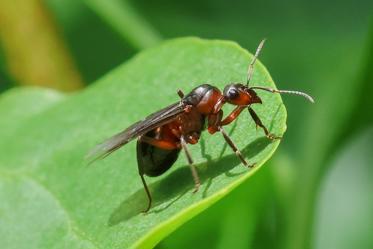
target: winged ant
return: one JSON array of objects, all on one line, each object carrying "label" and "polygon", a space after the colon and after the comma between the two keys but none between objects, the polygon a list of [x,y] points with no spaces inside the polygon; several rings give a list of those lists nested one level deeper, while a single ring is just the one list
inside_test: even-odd
[{"label": "winged ant", "polygon": [[[272,140],[282,138],[270,133],[266,127],[252,108],[251,105],[256,104],[262,104],[262,100],[257,94],[255,90],[262,90],[273,93],[282,93],[299,95],[304,97],[308,100],[313,103],[312,97],[305,93],[299,91],[279,90],[266,87],[256,86],[248,86],[253,75],[254,65],[264,44],[265,40],[262,40],[259,45],[253,58],[248,67],[246,83],[234,83],[226,85],[222,93],[218,88],[208,84],[204,84],[194,88],[191,92],[186,95],[179,89],[178,94],[181,100],[150,115],[143,120],[137,122],[95,147],[88,155],[91,161],[104,158],[123,146],[132,140],[137,138],[137,154],[138,170],[146,193],[148,198],[148,204],[144,212],[146,212],[151,208],[152,198],[144,177],[144,175],[153,177],[161,175],[169,169],[177,159],[180,151],[184,150],[188,162],[190,167],[195,185],[194,192],[198,191],[200,185],[200,181],[191,154],[188,149],[188,144],[197,144],[206,123],[208,132],[212,134],[219,132],[237,156],[245,166],[252,167],[255,165],[247,162],[228,134],[224,131],[223,127],[229,124],[237,118],[244,109],[248,110],[257,127],[261,127],[268,138]],[[230,114],[223,118],[222,106],[227,103],[236,106]]]}]

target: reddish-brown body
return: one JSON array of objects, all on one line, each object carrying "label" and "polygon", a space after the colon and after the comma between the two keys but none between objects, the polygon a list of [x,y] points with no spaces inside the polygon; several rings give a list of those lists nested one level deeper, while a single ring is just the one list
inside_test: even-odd
[{"label": "reddish-brown body", "polygon": [[[232,122],[240,113],[247,106],[254,103],[261,103],[260,98],[256,96],[255,92],[245,92],[244,87],[238,84],[230,85],[226,90],[226,96],[224,96],[218,88],[205,84],[194,89],[186,96],[181,99],[187,106],[184,112],[171,122],[157,128],[154,137],[146,137],[141,138],[141,141],[164,149],[174,149],[181,148],[180,141],[181,137],[184,137],[186,143],[193,144],[197,143],[201,133],[205,127],[206,119],[208,124],[208,129],[211,134],[215,133],[218,129],[219,126],[226,125]],[[221,109],[224,103],[230,100],[228,95],[230,90],[237,91],[238,95],[231,100],[238,106],[226,119],[221,120],[223,114]]]}]

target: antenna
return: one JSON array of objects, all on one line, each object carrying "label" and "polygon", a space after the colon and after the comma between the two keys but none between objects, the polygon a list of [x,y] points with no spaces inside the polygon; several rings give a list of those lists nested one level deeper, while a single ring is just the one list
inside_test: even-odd
[{"label": "antenna", "polygon": [[248,67],[247,75],[247,79],[246,86],[248,87],[250,81],[252,77],[254,68],[254,65],[258,57],[260,52],[263,47],[266,40],[267,39],[262,39],[262,40],[258,46],[256,50],[255,54],[251,62]]},{"label": "antenna", "polygon": [[298,91],[286,90],[279,90],[270,88],[255,86],[254,87],[250,87],[250,89],[258,89],[263,90],[274,93],[278,93],[283,94],[281,93],[292,94],[302,96],[312,103],[314,103],[314,99],[309,95],[303,92]]}]

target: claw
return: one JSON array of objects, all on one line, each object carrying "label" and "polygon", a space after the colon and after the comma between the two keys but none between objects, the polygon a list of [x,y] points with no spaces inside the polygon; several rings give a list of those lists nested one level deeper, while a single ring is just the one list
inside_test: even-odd
[{"label": "claw", "polygon": [[273,134],[272,135],[271,133],[267,135],[267,138],[271,140],[282,139],[282,137],[281,136],[277,136]]},{"label": "claw", "polygon": [[193,191],[193,194],[197,192],[198,192],[200,185],[200,183],[196,183],[198,184],[195,184],[195,187]]},{"label": "claw", "polygon": [[248,168],[252,168],[255,167],[256,163],[251,164],[247,165]]},{"label": "claw", "polygon": [[150,210],[150,206],[148,206],[147,209],[146,209],[140,212],[143,213],[145,215],[147,215],[149,210]]}]

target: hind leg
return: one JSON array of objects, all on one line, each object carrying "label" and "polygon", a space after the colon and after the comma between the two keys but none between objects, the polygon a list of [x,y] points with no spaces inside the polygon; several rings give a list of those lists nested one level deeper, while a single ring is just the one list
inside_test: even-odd
[{"label": "hind leg", "polygon": [[146,213],[150,210],[152,202],[152,197],[149,190],[144,177],[144,174],[140,172],[140,168],[139,170],[139,174],[141,178],[144,188],[145,191],[148,198],[148,204],[146,209],[141,212]]}]

